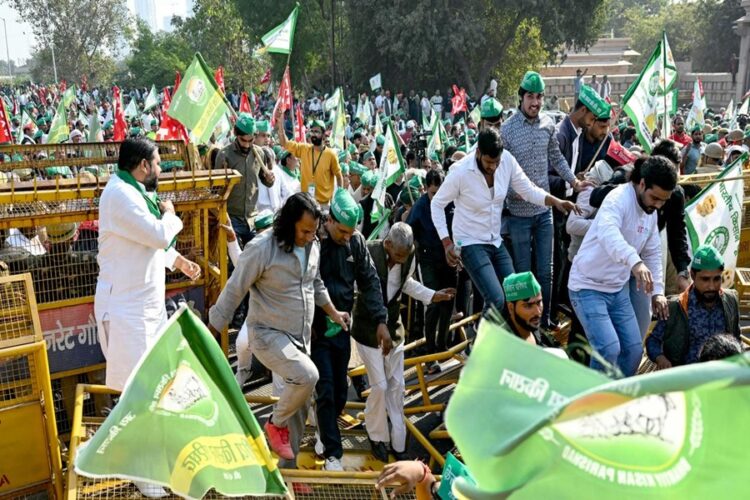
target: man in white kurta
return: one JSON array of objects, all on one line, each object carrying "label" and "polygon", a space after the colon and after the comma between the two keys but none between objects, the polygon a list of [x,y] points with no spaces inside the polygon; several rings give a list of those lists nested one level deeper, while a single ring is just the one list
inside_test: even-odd
[{"label": "man in white kurta", "polygon": [[[199,273],[199,266],[183,258],[170,245],[183,226],[170,201],[159,202],[162,213],[160,220],[149,209],[143,192],[123,180],[116,174],[110,178],[100,198],[99,217],[99,248],[98,261],[100,269],[95,296],[95,313],[101,346],[107,360],[106,373],[106,385],[121,391],[141,356],[155,343],[157,336],[167,319],[165,305],[165,269],[177,267],[195,279]],[[154,186],[160,172],[158,151],[151,141],[140,139],[124,141],[117,167],[122,170],[128,162],[137,162],[130,175],[142,186],[150,184]],[[142,145],[132,146],[137,141],[152,144],[150,159],[137,157],[143,155]]]}]

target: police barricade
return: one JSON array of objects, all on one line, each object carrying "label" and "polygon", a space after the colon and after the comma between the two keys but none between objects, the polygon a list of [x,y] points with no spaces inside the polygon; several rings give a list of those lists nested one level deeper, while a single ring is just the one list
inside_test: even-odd
[{"label": "police barricade", "polygon": [[[98,272],[98,207],[100,195],[116,166],[120,143],[87,143],[83,144],[22,145],[0,146],[0,198],[0,270],[6,268],[10,275],[30,273],[38,301],[39,319],[47,349],[59,430],[63,436],[70,430],[75,385],[80,382],[103,382],[104,357],[99,346],[93,304]],[[226,200],[232,187],[241,177],[232,170],[203,170],[192,147],[180,141],[157,142],[163,171],[159,179],[159,196],[172,202],[185,227],[177,237],[176,250],[202,267],[202,277],[192,282],[178,271],[167,273],[167,298],[186,300],[200,313],[217,298],[227,279],[226,237],[216,222],[227,223]],[[106,402],[97,399],[86,407],[92,412],[103,411]],[[221,339],[222,347],[228,353],[228,340],[225,332]]]},{"label": "police barricade", "polygon": [[45,494],[49,498],[62,498],[62,467],[60,447],[58,441],[46,349],[36,311],[37,306],[29,274],[0,277],[0,450],[0,498],[30,498]]},{"label": "police barricade", "polygon": [[[362,471],[331,472],[313,469],[320,466],[307,455],[301,453],[298,457],[299,469],[280,469],[289,490],[289,499],[300,498],[320,500],[336,499],[359,500],[384,499],[388,498],[389,488],[381,491],[376,489],[375,485],[379,472],[373,469]],[[79,384],[77,388],[71,437],[65,496],[68,500],[89,499],[142,498],[133,484],[129,481],[118,479],[92,479],[77,475],[73,467],[76,453],[81,444],[92,436],[104,420],[100,417],[84,417],[83,407],[87,399],[94,394],[115,396],[117,392],[102,386]],[[204,498],[209,499],[225,498],[212,491]],[[416,498],[413,493],[398,496],[403,499]],[[164,498],[181,498],[171,495]]]}]

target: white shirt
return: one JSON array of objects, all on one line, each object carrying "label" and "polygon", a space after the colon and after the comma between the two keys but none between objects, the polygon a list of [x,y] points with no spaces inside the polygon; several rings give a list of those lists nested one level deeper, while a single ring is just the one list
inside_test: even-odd
[{"label": "white shirt", "polygon": [[658,229],[656,212],[648,214],[642,210],[637,200],[637,194],[633,184],[629,182],[613,190],[605,199],[588,231],[573,262],[569,282],[569,288],[574,291],[589,289],[607,293],[617,293],[629,282],[632,268],[642,261],[652,273],[654,284],[652,295],[664,294],[663,273],[661,251],[661,240]]},{"label": "white shirt", "polygon": [[287,185],[282,179],[282,175],[286,175],[277,164],[273,164],[272,171],[276,180],[270,188],[266,186],[262,183],[258,183],[258,198],[256,206],[258,212],[268,209],[275,213],[282,207],[284,202],[293,193],[289,193]]},{"label": "white shirt", "polygon": [[360,202],[362,198],[361,189],[361,185],[355,190],[350,184],[348,188],[349,193],[351,194],[355,202],[359,203]]},{"label": "white shirt", "polygon": [[151,129],[151,123],[154,118],[152,114],[149,112],[150,113],[146,113],[142,114],[141,120],[142,128],[144,132],[152,130]]},{"label": "white shirt", "polygon": [[432,219],[441,240],[449,235],[444,209],[451,202],[456,203],[452,227],[454,243],[461,242],[462,246],[477,244],[491,244],[499,248],[501,244],[501,215],[509,186],[525,200],[536,205],[544,206],[547,193],[529,180],[516,160],[507,150],[503,150],[500,163],[494,174],[494,197],[478,167],[475,155],[468,155],[452,166],[450,172],[432,200],[431,206]]},{"label": "white shirt", "polygon": [[431,304],[435,291],[427,287],[412,278],[415,271],[416,263],[416,259],[412,259],[411,267],[406,280],[401,288],[401,264],[394,264],[388,271],[387,292],[387,301],[389,302],[396,296],[400,287],[402,292],[409,296],[426,304]]},{"label": "white shirt", "polygon": [[285,172],[283,168],[277,167],[281,174],[277,176],[274,169],[274,173],[277,179],[280,178],[286,187],[285,191],[286,191],[282,197],[282,206],[291,195],[297,193],[301,191],[301,186],[300,179],[295,177],[291,176]]}]

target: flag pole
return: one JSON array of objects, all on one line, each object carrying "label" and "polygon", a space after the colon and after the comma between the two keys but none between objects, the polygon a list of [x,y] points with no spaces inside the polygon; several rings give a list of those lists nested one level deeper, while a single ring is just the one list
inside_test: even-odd
[{"label": "flag pole", "polygon": [[662,64],[664,80],[665,84],[664,85],[663,100],[664,98],[664,117],[663,126],[664,134],[663,139],[667,138],[669,131],[669,126],[668,122],[669,118],[669,111],[667,105],[667,55],[666,50],[667,46],[666,39],[666,32],[667,31],[663,30],[662,49]]}]

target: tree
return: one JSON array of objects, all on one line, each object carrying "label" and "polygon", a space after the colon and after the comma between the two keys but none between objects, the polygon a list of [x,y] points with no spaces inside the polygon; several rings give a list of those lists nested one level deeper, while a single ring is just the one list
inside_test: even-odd
[{"label": "tree", "polygon": [[701,40],[695,43],[692,52],[694,70],[705,72],[726,72],[730,70],[729,65],[730,58],[733,53],[739,56],[740,38],[733,29],[734,22],[745,14],[744,10],[741,6],[740,0],[699,0],[698,9],[701,14],[702,27],[696,30]]},{"label": "tree", "polygon": [[127,64],[130,76],[129,84],[144,87],[149,87],[153,84],[160,88],[173,84],[176,71],[184,71],[192,57],[192,49],[187,43],[181,33],[177,31],[169,33],[165,32],[152,33],[147,23],[138,19],[136,35],[133,43],[131,55],[127,60]]},{"label": "tree", "polygon": [[50,46],[54,46],[58,78],[78,82],[83,75],[87,75],[90,84],[109,83],[102,77],[104,72],[98,70],[103,66],[113,68],[114,63],[113,59],[119,52],[123,42],[129,35],[129,15],[125,0],[79,0],[75,2],[67,0],[48,0],[37,2],[29,2],[25,0],[3,0],[15,8],[22,18],[35,20],[30,24],[37,44],[37,60],[51,63],[51,55],[47,58]]}]

